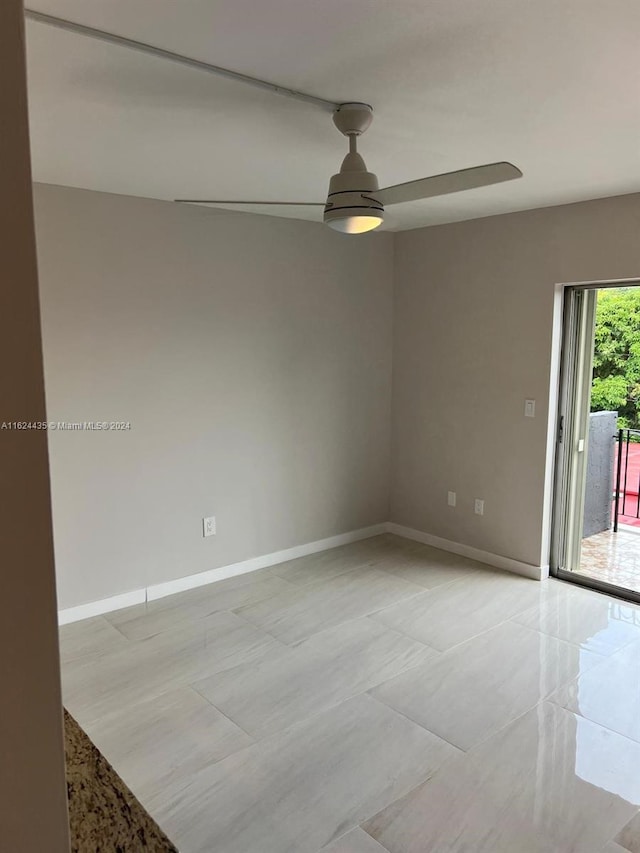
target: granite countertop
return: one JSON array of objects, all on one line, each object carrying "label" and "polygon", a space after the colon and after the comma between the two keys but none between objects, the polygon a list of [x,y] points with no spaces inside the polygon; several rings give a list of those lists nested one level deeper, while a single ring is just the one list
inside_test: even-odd
[{"label": "granite countertop", "polygon": [[72,853],[139,853],[144,850],[156,853],[178,853],[177,849],[169,840],[69,713],[65,709],[65,750]]}]

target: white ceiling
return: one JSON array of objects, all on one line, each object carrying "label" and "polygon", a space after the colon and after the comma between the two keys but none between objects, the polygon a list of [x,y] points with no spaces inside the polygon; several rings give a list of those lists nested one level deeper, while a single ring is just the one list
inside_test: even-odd
[{"label": "white ceiling", "polygon": [[[525,176],[519,181],[389,208],[388,226],[395,230],[600,197],[640,191],[640,2],[633,0],[263,0],[33,0],[31,8],[93,26],[336,101],[362,100],[375,106],[375,120],[359,147],[383,186],[502,159],[518,164]],[[34,179],[40,181],[152,198],[203,197],[324,201],[330,175],[338,169],[347,144],[323,109],[30,21],[27,36]],[[321,209],[276,209],[270,213],[320,219]]]}]

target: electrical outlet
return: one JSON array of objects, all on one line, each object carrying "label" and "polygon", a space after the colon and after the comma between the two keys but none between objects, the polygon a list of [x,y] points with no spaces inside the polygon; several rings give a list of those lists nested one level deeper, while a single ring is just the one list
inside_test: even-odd
[{"label": "electrical outlet", "polygon": [[212,516],[203,518],[203,537],[207,537],[216,535],[216,518]]},{"label": "electrical outlet", "polygon": [[448,506],[453,507],[457,506],[456,505],[456,492],[452,491],[448,491]]},{"label": "electrical outlet", "polygon": [[484,512],[484,500],[480,499],[475,499],[474,510],[475,514],[483,516]]}]

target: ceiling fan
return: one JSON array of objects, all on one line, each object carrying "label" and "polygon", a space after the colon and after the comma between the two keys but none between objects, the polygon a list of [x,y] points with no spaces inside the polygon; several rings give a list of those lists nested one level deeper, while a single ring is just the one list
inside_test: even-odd
[{"label": "ceiling fan", "polygon": [[363,103],[350,102],[338,105],[333,114],[333,121],[339,131],[349,139],[349,150],[342,163],[340,171],[331,177],[326,203],[315,202],[195,199],[175,199],[180,203],[193,203],[226,205],[241,204],[264,205],[292,205],[324,207],[324,222],[335,230],[350,234],[364,233],[380,226],[383,222],[385,206],[433,197],[508,181],[522,177],[522,172],[509,162],[498,162],[427,177],[380,189],[376,175],[368,171],[365,162],[357,150],[357,138],[365,132],[373,120],[373,107]]},{"label": "ceiling fan", "polygon": [[414,201],[499,183],[522,177],[522,172],[509,162],[498,162],[432,176],[380,189],[376,175],[368,171],[365,162],[357,150],[357,138],[368,129],[373,119],[373,108],[367,104],[356,102],[338,103],[190,57],[144,42],[30,9],[25,9],[25,16],[33,21],[174,62],[193,69],[223,77],[302,101],[333,111],[333,120],[339,131],[349,139],[349,150],[338,173],[331,177],[326,203],[286,201],[219,200],[211,199],[174,199],[181,203],[216,204],[220,205],[311,206],[324,207],[324,222],[335,230],[350,234],[364,233],[380,226],[383,222],[385,205]]}]

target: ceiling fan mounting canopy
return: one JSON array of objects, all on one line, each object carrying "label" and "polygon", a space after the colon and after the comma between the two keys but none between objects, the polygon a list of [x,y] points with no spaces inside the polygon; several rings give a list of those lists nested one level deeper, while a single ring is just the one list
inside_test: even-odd
[{"label": "ceiling fan mounting canopy", "polygon": [[365,132],[371,124],[373,120],[373,108],[368,104],[357,102],[349,102],[340,105],[333,111],[333,121],[338,130],[346,136],[354,135],[358,136]]}]

